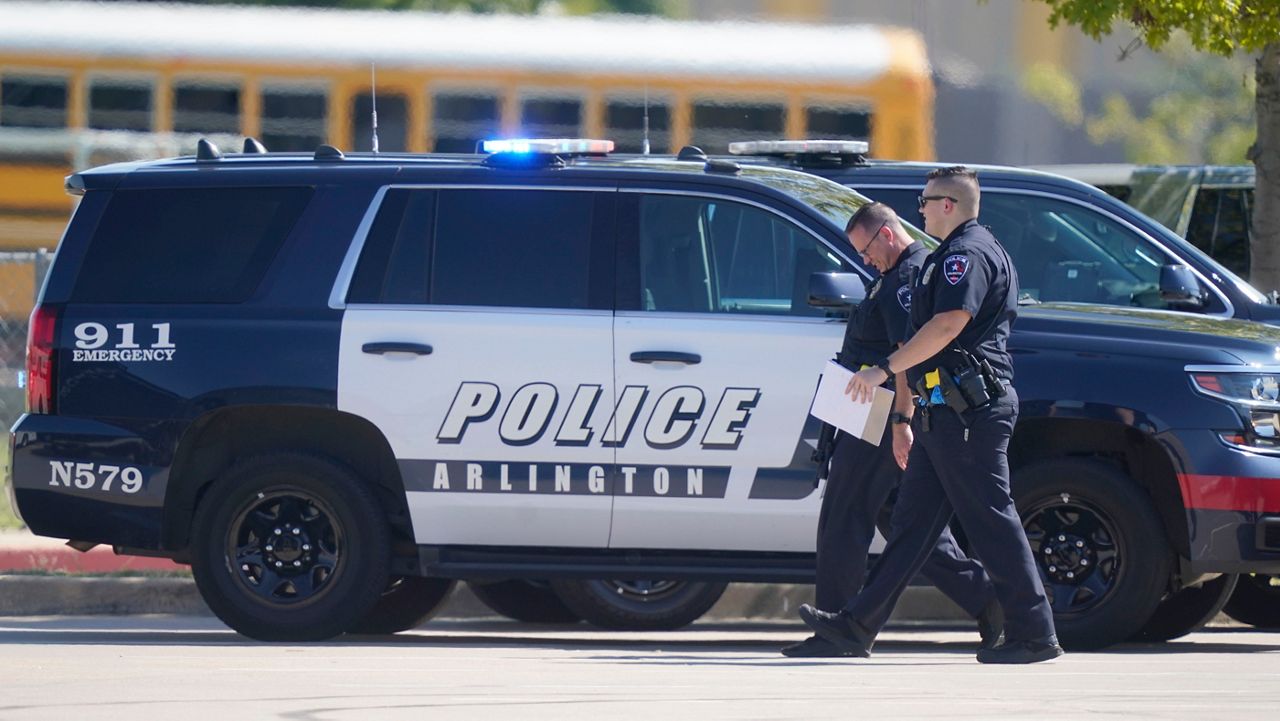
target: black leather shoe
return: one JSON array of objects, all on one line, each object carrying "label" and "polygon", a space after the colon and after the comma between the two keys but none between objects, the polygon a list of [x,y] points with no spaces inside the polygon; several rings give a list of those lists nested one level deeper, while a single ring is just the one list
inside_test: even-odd
[{"label": "black leather shoe", "polygon": [[1046,638],[1028,641],[1008,641],[990,649],[980,649],[977,654],[977,659],[980,663],[993,664],[1028,664],[1046,661],[1062,656],[1064,652],[1058,643],[1056,636],[1050,636]]},{"label": "black leather shoe", "polygon": [[871,657],[869,651],[873,640],[860,628],[849,614],[844,611],[837,613],[826,612],[807,604],[802,604],[799,609],[800,618],[819,636],[831,643],[847,655],[865,658]]},{"label": "black leather shoe", "polygon": [[1004,619],[1002,609],[998,602],[990,601],[976,619],[981,640],[980,649],[992,649],[998,646],[1003,640]]},{"label": "black leather shoe", "polygon": [[795,644],[789,645],[781,649],[782,655],[795,658],[811,658],[844,657],[850,655],[829,641],[815,635]]}]

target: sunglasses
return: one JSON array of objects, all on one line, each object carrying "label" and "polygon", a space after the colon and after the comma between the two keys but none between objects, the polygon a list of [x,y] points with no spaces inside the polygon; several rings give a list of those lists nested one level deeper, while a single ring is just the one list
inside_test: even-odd
[{"label": "sunglasses", "polygon": [[958,203],[957,199],[953,197],[944,195],[919,195],[918,200],[919,208],[923,210],[929,201],[942,200],[949,200],[954,203]]}]

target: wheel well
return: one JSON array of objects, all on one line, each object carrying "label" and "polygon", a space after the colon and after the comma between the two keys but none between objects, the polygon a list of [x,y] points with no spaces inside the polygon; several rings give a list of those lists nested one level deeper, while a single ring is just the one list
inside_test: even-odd
[{"label": "wheel well", "polygon": [[365,419],[332,409],[270,406],[242,406],[212,412],[194,422],[179,442],[166,493],[163,539],[164,548],[179,551],[188,547],[192,520],[202,497],[212,483],[236,462],[255,455],[277,452],[302,452],[320,455],[345,465],[372,485],[391,526],[393,543],[400,551],[405,543],[412,547],[413,535],[402,480],[389,443],[379,430]]},{"label": "wheel well", "polygon": [[1121,423],[1073,419],[1037,418],[1018,422],[1010,444],[1009,457],[1011,471],[1031,463],[1052,458],[1088,458],[1113,465],[1135,480],[1150,496],[1170,541],[1181,556],[1190,557],[1190,544],[1184,503],[1174,467],[1167,453],[1147,434]]}]

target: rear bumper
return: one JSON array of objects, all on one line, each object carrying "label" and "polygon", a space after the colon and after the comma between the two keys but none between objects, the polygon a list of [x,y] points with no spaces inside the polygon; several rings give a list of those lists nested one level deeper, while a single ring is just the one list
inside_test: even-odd
[{"label": "rear bumper", "polygon": [[11,483],[14,507],[34,534],[144,549],[159,549],[170,452],[158,450],[133,429],[98,421],[41,415],[23,415],[12,428]]}]

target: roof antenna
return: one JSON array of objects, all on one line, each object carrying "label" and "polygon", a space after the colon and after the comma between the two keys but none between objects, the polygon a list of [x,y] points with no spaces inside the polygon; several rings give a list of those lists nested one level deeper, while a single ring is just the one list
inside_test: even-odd
[{"label": "roof antenna", "polygon": [[379,154],[379,144],[377,131],[378,127],[377,121],[376,100],[376,63],[371,62],[371,95],[372,117],[372,150],[373,154]]},{"label": "roof antenna", "polygon": [[646,156],[650,154],[650,148],[649,109],[649,103],[648,86],[646,82],[644,90],[643,127],[642,154]]}]

